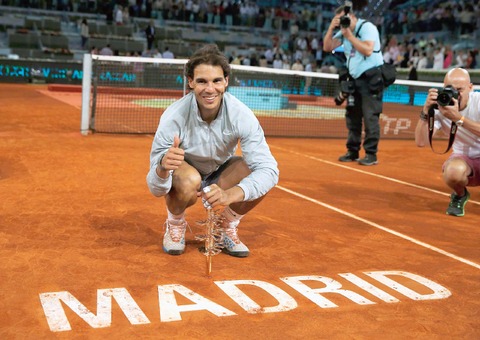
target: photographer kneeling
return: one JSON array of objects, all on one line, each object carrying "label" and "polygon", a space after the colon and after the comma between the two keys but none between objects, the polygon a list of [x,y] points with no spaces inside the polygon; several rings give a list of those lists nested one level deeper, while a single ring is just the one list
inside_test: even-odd
[{"label": "photographer kneeling", "polygon": [[[377,164],[377,155],[380,132],[379,116],[382,112],[384,83],[381,68],[383,64],[383,56],[381,52],[381,43],[377,27],[370,22],[357,18],[351,10],[352,3],[348,1],[337,9],[324,38],[324,49],[327,53],[332,51],[343,43],[345,55],[347,59],[347,67],[348,73],[339,75],[341,91],[335,99],[335,103],[339,105],[347,99],[346,114],[346,125],[348,129],[348,135],[346,144],[347,153],[339,158],[339,161],[346,162],[357,161],[362,165],[372,165]],[[362,123],[365,123],[365,138],[363,142],[363,147],[366,153],[365,158],[359,160],[359,153],[362,143]],[[339,28],[337,34],[333,32]]]},{"label": "photographer kneeling", "polygon": [[456,68],[449,71],[444,78],[444,89],[439,90],[434,88],[429,89],[428,95],[415,130],[415,141],[418,147],[422,147],[430,143],[429,130],[429,110],[433,110],[433,134],[439,130],[443,130],[447,135],[451,133],[452,124],[456,124],[456,131],[453,146],[453,152],[443,165],[443,180],[453,191],[446,213],[455,216],[465,216],[464,208],[470,196],[466,186],[480,186],[480,92],[474,92],[469,73],[464,69]]}]

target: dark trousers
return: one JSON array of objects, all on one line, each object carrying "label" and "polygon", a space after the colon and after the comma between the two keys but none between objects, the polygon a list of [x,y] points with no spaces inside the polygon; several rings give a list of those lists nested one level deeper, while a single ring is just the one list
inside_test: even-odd
[{"label": "dark trousers", "polygon": [[363,147],[366,153],[375,155],[378,150],[378,145],[380,137],[380,130],[379,117],[383,108],[383,86],[379,89],[372,89],[371,83],[370,79],[361,77],[355,80],[355,94],[354,92],[355,104],[353,107],[347,107],[346,114],[346,124],[348,131],[346,146],[348,150],[357,152],[360,151],[362,144],[362,131],[364,123],[365,137],[363,143]]},{"label": "dark trousers", "polygon": [[150,50],[152,49],[154,41],[154,38],[147,38],[147,49]]}]

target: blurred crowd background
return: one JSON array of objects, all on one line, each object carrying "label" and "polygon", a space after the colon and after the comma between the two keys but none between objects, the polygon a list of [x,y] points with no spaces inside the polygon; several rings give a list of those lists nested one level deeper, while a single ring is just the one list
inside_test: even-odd
[{"label": "blurred crowd background", "polygon": [[[341,49],[332,54],[323,52],[323,37],[337,7],[344,1],[328,0],[307,1],[281,0],[261,1],[218,0],[1,0],[0,13],[0,58],[45,58],[67,60],[81,60],[84,53],[91,53],[162,58],[186,58],[199,46],[205,43],[217,43],[234,64],[309,71],[335,72],[344,63]],[[372,22],[379,28],[383,44],[384,61],[409,70],[443,70],[455,66],[476,69],[479,61],[478,48],[480,40],[480,0],[429,0],[378,0],[368,2],[356,15]],[[411,72],[411,80],[416,76]]]}]

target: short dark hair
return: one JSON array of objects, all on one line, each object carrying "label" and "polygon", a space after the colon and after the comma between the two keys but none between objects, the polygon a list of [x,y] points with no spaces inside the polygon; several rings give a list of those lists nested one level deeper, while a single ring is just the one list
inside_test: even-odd
[{"label": "short dark hair", "polygon": [[194,70],[198,65],[205,64],[215,66],[220,66],[223,71],[224,77],[229,77],[231,68],[227,58],[220,51],[216,44],[207,44],[201,48],[196,51],[190,58],[186,65],[185,74],[188,78],[194,78]]}]

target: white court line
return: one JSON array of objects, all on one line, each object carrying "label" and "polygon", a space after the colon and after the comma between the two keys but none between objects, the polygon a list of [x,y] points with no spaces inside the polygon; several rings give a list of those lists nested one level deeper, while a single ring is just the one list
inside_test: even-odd
[{"label": "white court line", "polygon": [[429,249],[446,256],[476,268],[480,270],[480,264],[471,261],[453,254],[431,245],[401,233],[380,225],[345,211],[304,195],[281,186],[278,185],[275,187],[293,195],[311,202],[317,204],[351,218],[369,225],[375,228],[379,229],[423,247]]},{"label": "white court line", "polygon": [[[426,187],[403,181],[389,177],[369,172],[344,165],[325,160],[312,156],[294,151],[280,147],[270,145],[271,148],[276,148],[280,150],[311,159],[327,164],[334,166],[343,168],[348,170],[355,171],[367,175],[387,180],[393,182],[409,186],[438,194],[450,197],[450,194],[436,190]],[[480,205],[480,201],[476,201],[470,199],[468,203]]]}]

